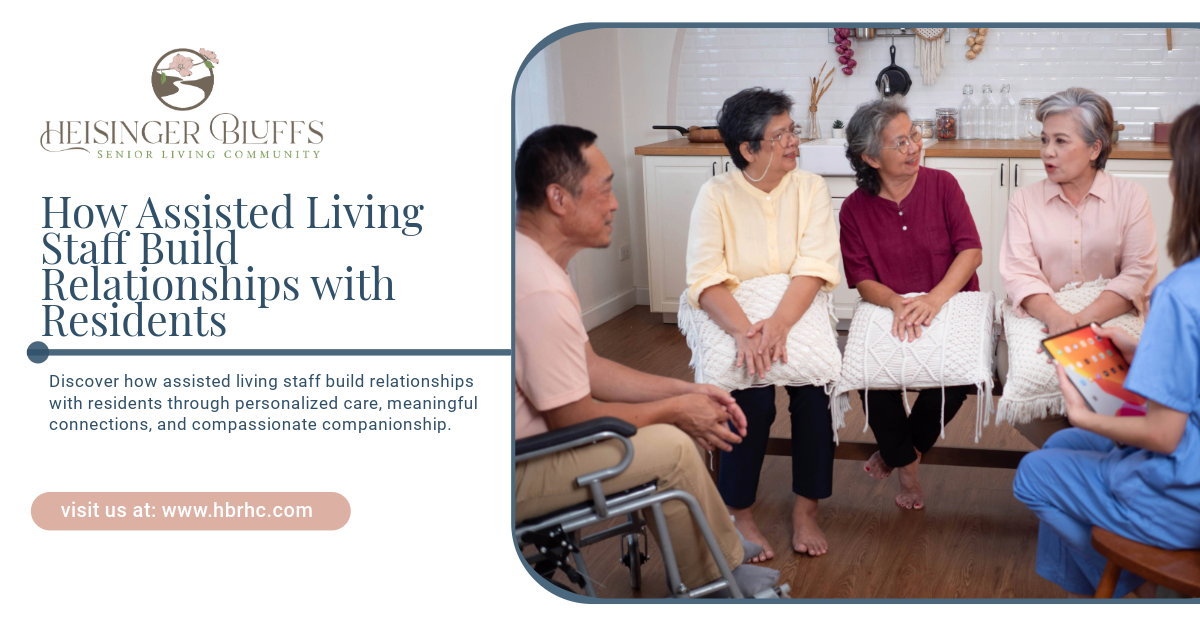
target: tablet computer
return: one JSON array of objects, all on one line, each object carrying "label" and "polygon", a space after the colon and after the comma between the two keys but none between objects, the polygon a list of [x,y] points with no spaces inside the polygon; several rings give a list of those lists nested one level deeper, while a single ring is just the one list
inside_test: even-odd
[{"label": "tablet computer", "polygon": [[1051,357],[1063,366],[1067,375],[1093,412],[1113,416],[1144,416],[1147,411],[1147,399],[1124,389],[1124,382],[1128,372],[1129,362],[1109,339],[1097,336],[1089,325],[1042,340],[1042,345]]}]

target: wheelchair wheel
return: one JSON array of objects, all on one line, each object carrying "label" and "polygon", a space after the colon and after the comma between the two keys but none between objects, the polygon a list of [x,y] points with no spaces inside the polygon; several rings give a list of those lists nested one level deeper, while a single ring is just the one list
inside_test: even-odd
[{"label": "wheelchair wheel", "polygon": [[631,589],[636,590],[640,590],[641,578],[641,568],[645,557],[642,553],[637,533],[624,536],[625,551],[622,557],[622,563],[626,564],[629,568],[630,576]]}]

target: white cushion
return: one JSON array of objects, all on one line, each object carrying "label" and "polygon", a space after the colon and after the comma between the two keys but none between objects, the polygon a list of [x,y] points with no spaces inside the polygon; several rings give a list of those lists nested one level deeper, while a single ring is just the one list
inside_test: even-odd
[{"label": "white cushion", "polygon": [[[1003,303],[1003,325],[1008,348],[1008,371],[997,410],[997,422],[1006,421],[1015,424],[1065,414],[1065,407],[1054,366],[1048,362],[1045,354],[1036,352],[1047,335],[1041,331],[1046,324],[1032,316],[1021,318],[1016,315],[1010,302]],[[1082,285],[1070,283],[1053,296],[1057,304],[1069,313],[1078,313],[1098,298],[1109,280],[1101,279]],[[1120,327],[1134,338],[1139,338],[1145,321],[1132,312],[1116,317],[1103,325]]]},{"label": "white cushion", "polygon": [[[902,390],[974,385],[980,393],[977,410],[976,442],[989,417],[991,409],[992,361],[996,331],[994,327],[995,296],[990,292],[960,292],[951,298],[923,331],[921,337],[913,342],[903,341],[892,335],[893,310],[859,300],[850,327],[841,373],[834,392],[840,399],[834,406],[835,427],[844,427],[844,411],[838,409],[849,407],[848,391],[877,389]],[[869,412],[869,407],[864,401],[864,411]],[[923,293],[911,293],[903,296],[915,296]]]},{"label": "white cushion", "polygon": [[[841,356],[831,321],[832,309],[831,293],[818,291],[813,303],[790,331],[787,342],[788,362],[773,363],[765,378],[749,375],[747,366],[736,367],[736,346],[733,338],[714,323],[702,309],[690,307],[685,294],[681,297],[677,320],[681,332],[685,334],[692,356],[691,367],[695,370],[695,382],[714,385],[728,391],[778,385],[821,385],[828,393],[841,368]],[[752,323],[771,317],[791,282],[788,274],[775,274],[752,279],[741,283],[732,294]]]}]

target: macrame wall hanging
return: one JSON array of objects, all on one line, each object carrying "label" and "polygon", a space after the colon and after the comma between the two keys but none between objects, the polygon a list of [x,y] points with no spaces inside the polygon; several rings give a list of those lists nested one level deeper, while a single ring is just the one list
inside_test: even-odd
[{"label": "macrame wall hanging", "polygon": [[923,85],[931,85],[935,84],[945,65],[945,59],[944,55],[945,45],[944,37],[946,28],[915,28],[915,56],[921,70]]}]

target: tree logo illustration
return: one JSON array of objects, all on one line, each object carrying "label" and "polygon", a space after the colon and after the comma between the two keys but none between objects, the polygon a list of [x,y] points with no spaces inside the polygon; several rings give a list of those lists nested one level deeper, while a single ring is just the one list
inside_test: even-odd
[{"label": "tree logo illustration", "polygon": [[185,111],[195,109],[204,103],[210,96],[214,85],[214,65],[219,63],[215,52],[200,48],[198,52],[190,49],[177,49],[169,51],[160,57],[154,67],[151,79],[155,96],[164,105],[174,110]]}]

